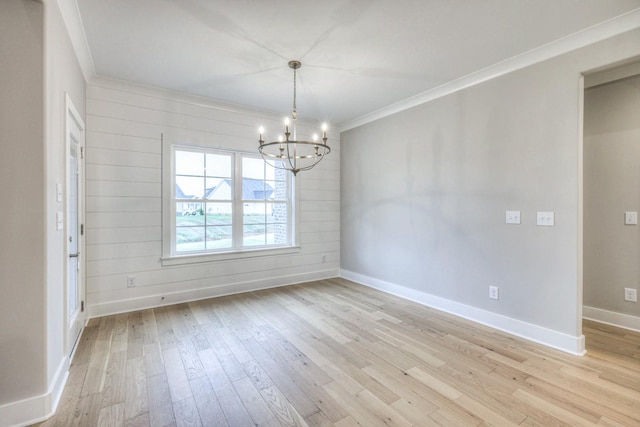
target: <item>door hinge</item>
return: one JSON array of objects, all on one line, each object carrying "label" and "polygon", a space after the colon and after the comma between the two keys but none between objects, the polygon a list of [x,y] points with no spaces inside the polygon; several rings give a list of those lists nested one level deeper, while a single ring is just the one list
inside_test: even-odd
[{"label": "door hinge", "polygon": [[84,224],[81,224],[80,227],[80,234],[81,236],[84,235]]},{"label": "door hinge", "polygon": [[84,157],[84,147],[80,147],[80,158],[83,159]]},{"label": "door hinge", "polygon": [[81,312],[84,312],[84,301],[81,301]]}]

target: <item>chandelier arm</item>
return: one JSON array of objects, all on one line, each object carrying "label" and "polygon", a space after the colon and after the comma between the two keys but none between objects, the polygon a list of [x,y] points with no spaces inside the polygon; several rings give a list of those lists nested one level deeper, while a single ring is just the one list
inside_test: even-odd
[{"label": "chandelier arm", "polygon": [[[287,141],[292,144],[290,145],[296,144],[312,146],[317,146],[322,149],[327,150],[327,155],[330,150],[330,146],[326,145],[326,144],[314,141],[296,140],[291,140]],[[264,142],[260,148],[271,147],[277,145],[287,145],[286,142],[273,141],[271,142]]]},{"label": "chandelier arm", "polygon": [[[294,140],[287,141],[292,144],[298,144],[312,146],[317,146],[327,151],[327,155],[330,151],[330,146],[319,142],[314,141]],[[282,145],[286,145],[286,142],[274,141],[270,142],[264,142],[260,148],[269,147],[282,144]]]},{"label": "chandelier arm", "polygon": [[287,151],[287,159],[291,170],[294,170],[295,168],[294,164],[292,162],[292,157],[290,153],[290,145],[288,142],[286,147]]}]

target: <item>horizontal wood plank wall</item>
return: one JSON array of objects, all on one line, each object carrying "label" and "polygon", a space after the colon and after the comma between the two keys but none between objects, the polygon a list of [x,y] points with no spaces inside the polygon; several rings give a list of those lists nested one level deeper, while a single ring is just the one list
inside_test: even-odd
[{"label": "horizontal wood plank wall", "polygon": [[[86,262],[87,306],[91,316],[101,315],[182,301],[304,281],[338,276],[340,254],[340,160],[339,133],[330,134],[331,154],[312,170],[299,174],[298,236],[301,246],[300,252],[288,255],[166,267],[161,266],[162,244],[162,154],[161,133],[210,139],[216,148],[257,152],[256,132],[259,125],[279,130],[281,117],[183,94],[100,78],[93,81],[87,87],[86,186]],[[297,132],[303,136],[314,131],[308,124],[301,123]],[[127,288],[127,276],[136,276],[136,287]]]}]

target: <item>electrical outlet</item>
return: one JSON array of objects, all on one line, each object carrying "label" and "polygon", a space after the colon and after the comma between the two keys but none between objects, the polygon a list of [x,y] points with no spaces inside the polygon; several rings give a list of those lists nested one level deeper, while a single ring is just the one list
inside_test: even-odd
[{"label": "electrical outlet", "polygon": [[489,298],[491,299],[498,300],[499,298],[499,288],[496,286],[489,286]]},{"label": "electrical outlet", "polygon": [[127,279],[127,287],[135,287],[136,285],[135,276],[128,276]]},{"label": "electrical outlet", "polygon": [[520,211],[506,211],[506,223],[509,224],[520,224],[521,222],[520,215]]},{"label": "electrical outlet", "polygon": [[624,288],[624,297],[625,301],[633,302],[637,302],[637,290],[632,288]]},{"label": "electrical outlet", "polygon": [[637,225],[638,221],[638,212],[625,212],[625,225]]},{"label": "electrical outlet", "polygon": [[322,259],[321,257],[322,263],[326,263],[327,261],[327,255],[322,255]]},{"label": "electrical outlet", "polygon": [[554,212],[537,212],[537,225],[540,226],[554,226],[555,224],[555,216]]}]

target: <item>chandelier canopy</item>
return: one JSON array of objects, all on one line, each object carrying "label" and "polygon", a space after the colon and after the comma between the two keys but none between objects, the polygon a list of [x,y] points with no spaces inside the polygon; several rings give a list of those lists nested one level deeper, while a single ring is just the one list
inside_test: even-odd
[{"label": "chandelier canopy", "polygon": [[[319,142],[317,135],[313,135],[312,141],[304,140],[298,140],[296,134],[297,109],[296,104],[296,72],[302,65],[300,61],[293,60],[287,64],[293,71],[293,106],[290,121],[289,117],[285,118],[284,123],[285,128],[284,137],[280,135],[278,141],[269,142],[265,142],[263,136],[264,128],[260,126],[259,133],[259,151],[263,158],[267,163],[275,168],[289,170],[295,175],[300,171],[308,170],[312,168],[322,160],[331,150],[327,143],[327,126],[323,123],[322,130],[322,137]],[[289,124],[292,124],[292,134],[289,129]]]}]

